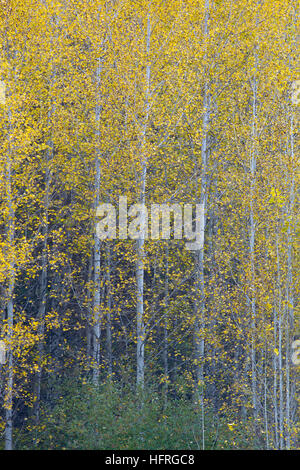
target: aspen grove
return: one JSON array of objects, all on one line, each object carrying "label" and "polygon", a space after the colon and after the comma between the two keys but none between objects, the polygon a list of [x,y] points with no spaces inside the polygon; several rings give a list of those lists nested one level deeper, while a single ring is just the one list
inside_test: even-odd
[{"label": "aspen grove", "polygon": [[[300,389],[299,272],[298,128],[300,96],[299,41],[299,3],[291,0],[0,0],[0,449],[298,449],[300,445],[299,393]],[[179,235],[177,222],[184,219],[184,207],[193,207],[189,230],[198,225],[204,239],[201,248],[186,250],[186,240]],[[128,213],[116,210],[114,222],[105,239],[99,235],[99,206],[119,208],[119,201],[127,201]],[[165,235],[150,236],[153,204],[173,208],[161,223]],[[134,217],[132,206],[147,208],[135,223],[137,230],[143,226],[147,235],[127,236]]]}]

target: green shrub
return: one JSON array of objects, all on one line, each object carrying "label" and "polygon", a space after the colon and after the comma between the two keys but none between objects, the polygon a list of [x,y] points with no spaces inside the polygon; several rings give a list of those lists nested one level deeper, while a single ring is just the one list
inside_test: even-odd
[{"label": "green shrub", "polygon": [[[169,400],[166,405],[157,390],[150,389],[143,393],[138,394],[129,388],[120,388],[119,384],[111,383],[104,384],[98,389],[87,383],[71,383],[67,381],[60,388],[60,397],[57,404],[51,409],[44,407],[41,422],[38,428],[30,426],[20,440],[19,448],[32,448],[33,441],[38,449],[81,449],[118,450],[147,449],[152,450],[177,449],[202,449],[202,428],[201,413],[196,410],[192,401],[185,398]],[[226,424],[217,419],[210,410],[205,409],[205,449],[227,448],[228,430]]]}]

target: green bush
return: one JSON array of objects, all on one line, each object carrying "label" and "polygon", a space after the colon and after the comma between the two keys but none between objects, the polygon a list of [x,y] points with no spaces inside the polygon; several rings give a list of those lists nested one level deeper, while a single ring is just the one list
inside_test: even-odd
[{"label": "green bush", "polygon": [[[51,409],[44,406],[40,425],[36,428],[29,425],[27,430],[19,440],[19,448],[32,448],[32,442],[39,449],[79,449],[118,450],[147,449],[151,450],[178,449],[202,449],[202,428],[201,413],[195,409],[194,403],[186,398],[170,400],[165,404],[160,393],[152,389],[143,393],[138,394],[129,388],[122,388],[116,383],[106,383],[97,389],[90,384],[84,384],[65,382],[60,388],[60,397],[57,404]],[[227,448],[231,437],[226,424],[217,419],[210,410],[205,409],[205,449],[220,448]]]},{"label": "green bush", "polygon": [[[57,404],[51,409],[43,406],[40,425],[36,427],[29,425],[26,432],[18,439],[18,448],[32,448],[32,442],[38,449],[118,449],[195,449],[202,448],[202,430],[200,414],[195,410],[193,403],[185,398],[164,402],[160,394],[154,390],[149,390],[142,394],[138,394],[129,389],[120,388],[117,384],[112,383],[104,384],[98,390],[90,384],[72,384],[65,382],[60,388],[60,397]],[[205,420],[206,433],[205,448],[211,448],[216,445],[217,425],[211,414],[207,411]]]}]

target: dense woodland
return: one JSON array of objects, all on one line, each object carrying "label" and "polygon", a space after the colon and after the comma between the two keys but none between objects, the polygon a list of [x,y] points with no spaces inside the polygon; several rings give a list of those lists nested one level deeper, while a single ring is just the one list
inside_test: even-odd
[{"label": "dense woodland", "polygon": [[[299,343],[299,252],[296,244],[299,221],[298,180],[299,64],[298,60],[299,4],[294,0],[0,0],[0,336],[6,355],[0,366],[0,449],[299,449],[299,357],[295,348]],[[205,210],[201,221],[205,243],[201,250],[187,251],[184,239],[99,239],[96,211],[101,202],[118,206],[120,196],[127,197],[128,204],[202,204]]]}]

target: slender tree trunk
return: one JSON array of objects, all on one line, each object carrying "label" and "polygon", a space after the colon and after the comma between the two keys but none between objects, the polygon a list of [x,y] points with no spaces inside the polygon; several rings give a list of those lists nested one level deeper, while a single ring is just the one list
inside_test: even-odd
[{"label": "slender tree trunk", "polygon": [[[100,356],[101,316],[101,243],[96,230],[96,222],[95,220],[94,239],[94,250],[93,254],[94,268],[94,282],[93,311],[92,326],[93,336],[92,349],[93,371],[93,382],[95,386],[98,385],[99,378]],[[101,169],[100,162],[100,127],[101,105],[101,83],[102,61],[99,57],[96,73],[97,100],[96,107],[96,144],[95,167],[94,198],[94,206],[95,212],[99,204],[100,200]]]},{"label": "slender tree trunk", "polygon": [[[48,148],[46,152],[45,188],[44,201],[44,208],[42,232],[43,239],[42,254],[42,262],[39,286],[39,303],[37,319],[38,317],[38,371],[35,378],[34,389],[34,405],[33,410],[36,424],[39,423],[41,386],[42,374],[42,361],[44,353],[44,328],[46,308],[47,298],[48,270],[48,257],[47,253],[48,239],[48,223],[51,173],[50,166],[53,156],[54,149],[52,135],[50,137],[48,143]],[[48,125],[52,130],[52,122],[55,106],[52,100],[51,108],[48,113]],[[51,88],[55,77],[55,72],[53,72],[51,79]]]},{"label": "slender tree trunk", "polygon": [[[292,232],[294,211],[295,191],[294,163],[295,159],[294,150],[294,117],[293,104],[289,103],[288,109],[291,113],[288,117],[290,124],[290,130],[287,145],[287,153],[289,153],[292,164],[292,173],[289,185],[289,196],[287,216],[287,222],[288,226],[287,235],[287,269],[286,292],[286,302],[287,306],[286,321],[286,437],[286,448],[289,450],[291,446],[291,431],[293,420],[291,409],[295,407],[295,402],[294,389],[293,376],[291,376],[290,359],[292,353],[291,350],[291,338],[294,328],[294,305],[293,282],[293,239]],[[294,14],[293,16],[293,20],[296,25],[296,19]],[[289,67],[291,70],[291,61],[289,57]]]},{"label": "slender tree trunk", "polygon": [[43,245],[42,262],[42,272],[41,272],[39,289],[40,295],[40,302],[38,312],[38,337],[39,335],[38,344],[38,371],[35,378],[34,389],[34,413],[35,423],[39,424],[40,406],[41,387],[42,371],[42,361],[44,353],[44,324],[46,308],[47,296],[47,242],[48,230],[47,223],[48,225],[47,214],[46,216],[45,225],[42,232],[44,237]]},{"label": "slender tree trunk", "polygon": [[[145,242],[144,237],[137,240],[137,256],[136,271],[137,293],[137,377],[137,387],[143,389],[144,387],[144,372],[145,366],[144,359],[145,337],[144,310],[144,274]],[[141,169],[141,178],[140,201],[141,204],[145,204],[145,195],[147,172],[147,158],[145,154],[145,149],[146,133],[148,125],[150,108],[150,97],[151,95],[150,88],[151,66],[149,60],[147,60],[146,71],[146,96],[145,121],[142,134],[141,145],[142,160]],[[150,11],[149,9],[147,19],[146,45],[147,59],[149,59],[150,51],[151,27]],[[145,227],[145,220],[142,220],[142,226]]]},{"label": "slender tree trunk", "polygon": [[112,352],[112,336],[111,313],[112,302],[111,291],[111,247],[107,244],[106,248],[107,268],[107,318],[106,331],[107,353],[108,371],[109,377],[112,377],[113,368],[112,363],[113,365]]},{"label": "slender tree trunk", "polygon": [[169,247],[167,244],[165,255],[166,262],[165,267],[165,291],[164,314],[164,326],[163,324],[164,338],[163,354],[164,374],[165,380],[164,387],[164,406],[166,410],[168,398],[168,388],[169,376],[168,345],[168,308],[169,286]]},{"label": "slender tree trunk", "polygon": [[[250,186],[249,235],[250,265],[251,276],[250,299],[251,331],[251,366],[252,396],[253,415],[256,432],[258,432],[257,422],[258,416],[258,402],[257,379],[257,374],[256,370],[257,366],[256,355],[256,303],[255,268],[255,232],[256,230],[254,216],[254,210],[256,187],[256,171],[257,149],[257,101],[258,79],[258,70],[257,43],[254,46],[254,56],[255,68],[252,86],[253,87],[252,108],[252,144],[250,162]],[[258,14],[256,20],[256,26],[258,26]],[[260,1],[256,3],[259,5]]]},{"label": "slender tree trunk", "polygon": [[[205,428],[204,395],[204,351],[205,347],[204,340],[205,318],[205,295],[204,262],[204,245],[203,248],[195,252],[195,292],[194,313],[195,317],[194,334],[196,390],[197,401],[200,400],[201,414],[202,438],[202,448],[204,451],[205,445]],[[210,97],[208,89],[208,84],[205,77],[203,104],[203,115],[202,126],[203,134],[201,148],[201,173],[200,188],[197,182],[196,189],[196,203],[203,204],[202,217],[200,224],[200,229],[204,234],[205,226],[205,214],[207,202],[207,171],[208,149],[208,135],[210,116]],[[203,36],[206,45],[208,33],[209,10],[210,6],[209,0],[205,0],[204,25]],[[198,172],[198,162],[196,162],[196,175]],[[197,196],[200,192],[200,197]],[[199,395],[199,389],[201,390]]]},{"label": "slender tree trunk", "polygon": [[[290,436],[292,421],[291,412],[291,408],[293,408],[295,403],[294,389],[291,379],[290,361],[291,353],[291,338],[294,328],[294,306],[293,283],[293,272],[292,265],[293,253],[292,249],[293,245],[292,228],[294,209],[294,201],[295,197],[294,190],[294,175],[292,175],[292,181],[290,182],[289,205],[287,239],[287,271],[286,294],[287,313],[286,318],[286,411],[287,433],[287,444],[286,442],[287,449],[290,449],[291,441]],[[294,137],[293,120],[293,116],[291,116],[290,136],[291,140],[291,159],[294,163],[294,145],[293,141]]]},{"label": "slender tree trunk", "polygon": [[281,273],[279,247],[279,242],[278,237],[279,227],[277,227],[276,242],[277,273],[277,281],[278,309],[277,313],[278,317],[278,361],[279,383],[279,448],[282,449],[284,448],[284,435],[283,437],[284,427],[283,419],[284,413],[283,390],[283,363],[282,352],[283,338],[282,305],[281,279]]},{"label": "slender tree trunk", "polygon": [[6,423],[5,432],[5,450],[13,450],[13,374],[13,348],[12,344],[13,338],[14,314],[14,304],[15,274],[15,258],[14,251],[15,229],[15,217],[12,190],[12,157],[11,134],[11,125],[12,118],[10,109],[8,109],[8,133],[7,131],[8,147],[6,161],[5,176],[8,211],[7,232],[7,236],[9,248],[9,280],[7,294],[8,303],[7,304],[7,325],[8,329],[7,334],[7,374],[8,374],[5,400],[5,419]]},{"label": "slender tree trunk", "polygon": [[275,448],[278,448],[279,443],[278,428],[278,399],[277,395],[278,385],[278,369],[277,356],[275,352],[277,347],[278,329],[278,319],[277,321],[278,315],[277,316],[276,297],[275,295],[276,291],[276,285],[274,291],[274,317],[273,321],[274,329],[274,340],[273,363],[273,391],[274,413],[274,438]]},{"label": "slender tree trunk", "polygon": [[265,445],[267,450],[269,450],[269,432],[268,411],[268,407],[267,400],[268,396],[267,379],[268,379],[267,372],[267,344],[265,344],[265,350],[264,361],[265,361],[264,368],[264,414],[265,434]]}]

